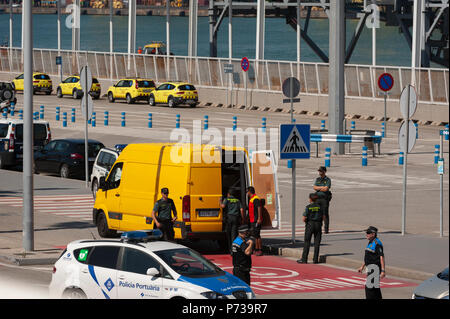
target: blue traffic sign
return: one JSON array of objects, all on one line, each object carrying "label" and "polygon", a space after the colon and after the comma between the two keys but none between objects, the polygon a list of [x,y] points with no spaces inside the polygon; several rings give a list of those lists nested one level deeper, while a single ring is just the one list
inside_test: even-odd
[{"label": "blue traffic sign", "polygon": [[280,159],[310,159],[310,124],[280,124]]},{"label": "blue traffic sign", "polygon": [[382,73],[384,74],[381,74],[378,80],[378,85],[381,90],[386,92],[391,90],[394,84],[394,80],[391,74],[387,73]]}]

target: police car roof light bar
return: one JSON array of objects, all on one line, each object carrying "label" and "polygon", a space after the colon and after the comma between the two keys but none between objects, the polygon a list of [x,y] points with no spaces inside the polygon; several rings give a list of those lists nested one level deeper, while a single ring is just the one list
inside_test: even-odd
[{"label": "police car roof light bar", "polygon": [[124,232],[121,236],[121,242],[145,242],[153,240],[158,240],[162,238],[162,232],[158,229],[154,229],[156,230],[144,230],[136,231]]}]

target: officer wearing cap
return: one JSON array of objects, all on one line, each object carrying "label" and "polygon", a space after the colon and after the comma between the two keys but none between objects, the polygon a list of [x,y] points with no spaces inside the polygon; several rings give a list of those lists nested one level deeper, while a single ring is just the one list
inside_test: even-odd
[{"label": "officer wearing cap", "polygon": [[306,264],[308,259],[308,257],[311,241],[312,236],[314,235],[314,252],[313,261],[316,265],[319,261],[319,253],[322,231],[322,222],[324,219],[324,217],[321,206],[317,202],[318,196],[314,193],[310,193],[309,198],[310,204],[306,206],[303,215],[303,220],[306,224],[305,226],[304,245],[302,258],[296,261],[299,263]]},{"label": "officer wearing cap", "polygon": [[[163,235],[163,239],[167,241],[174,241],[174,233],[173,224],[177,218],[177,213],[175,205],[172,199],[168,198],[169,192],[168,188],[161,188],[161,194],[162,198],[157,201],[154,206],[152,213],[152,217],[155,222],[155,226],[162,231]],[[172,211],[173,213],[173,219],[172,216]]]},{"label": "officer wearing cap", "polygon": [[249,239],[249,229],[247,225],[241,225],[238,230],[238,235],[232,244],[232,248],[233,274],[234,275],[250,285],[250,272],[252,264],[251,257],[253,250],[254,244],[254,240],[251,236]]},{"label": "officer wearing cap", "polygon": [[325,217],[324,222],[324,229],[326,235],[329,231],[329,204],[332,195],[330,190],[331,186],[331,179],[325,175],[327,170],[325,166],[320,166],[318,170],[320,176],[314,181],[313,188],[318,196],[317,203],[322,206],[322,211]]},{"label": "officer wearing cap", "polygon": [[383,245],[377,237],[378,229],[373,226],[369,226],[365,231],[367,240],[369,241],[365,249],[364,263],[362,265],[358,270],[361,274],[365,267],[367,270],[367,278],[365,288],[366,299],[382,299],[382,296],[380,286],[380,279],[383,279],[385,276],[385,261],[384,256]]}]

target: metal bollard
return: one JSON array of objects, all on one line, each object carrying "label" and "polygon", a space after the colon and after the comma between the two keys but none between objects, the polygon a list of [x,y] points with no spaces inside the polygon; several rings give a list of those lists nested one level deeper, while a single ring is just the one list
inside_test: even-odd
[{"label": "metal bollard", "polygon": [[126,125],[126,112],[122,112],[121,115],[121,127],[125,127]]},{"label": "metal bollard", "polygon": [[447,125],[449,124],[445,125],[445,131],[447,131],[447,134],[444,134],[445,140],[449,140],[449,133],[448,135],[449,129],[449,125]]},{"label": "metal bollard", "polygon": [[60,121],[60,107],[56,107],[56,121]]},{"label": "metal bollard", "polygon": [[355,130],[355,121],[351,121],[351,130]]},{"label": "metal bollard", "polygon": [[3,119],[7,119],[7,111],[8,110],[4,109],[2,115],[3,115]]},{"label": "metal bollard", "polygon": [[325,130],[325,120],[321,120],[321,125],[320,129],[323,130]]},{"label": "metal bollard", "polygon": [[325,167],[330,167],[330,162],[331,152],[331,148],[327,147],[326,149],[325,156]]},{"label": "metal bollard", "polygon": [[71,122],[74,123],[75,121],[75,115],[76,109],[74,108],[72,108],[71,115]]},{"label": "metal bollard", "polygon": [[437,144],[435,146],[435,153],[434,160],[434,164],[438,164],[440,151],[440,146],[441,145]]},{"label": "metal bollard", "polygon": [[237,128],[237,118],[235,115],[233,118],[233,130],[234,132]]},{"label": "metal bollard", "polygon": [[205,115],[204,118],[204,130],[208,130],[209,124],[209,119],[208,115]]},{"label": "metal bollard", "polygon": [[148,113],[148,128],[152,128],[152,113]]},{"label": "metal bollard", "polygon": [[110,112],[106,111],[104,113],[104,126],[108,126],[109,124],[109,113]]},{"label": "metal bollard", "polygon": [[23,120],[23,110],[19,110],[19,119],[22,120]]},{"label": "metal bollard", "polygon": [[92,127],[96,127],[96,112],[93,112],[92,115]]},{"label": "metal bollard", "polygon": [[180,128],[180,114],[177,114],[176,117],[176,127],[177,129]]},{"label": "metal bollard", "polygon": [[33,113],[33,120],[39,120],[39,112],[37,111]]},{"label": "metal bollard", "polygon": [[292,168],[292,160],[289,159],[287,162],[287,168]]},{"label": "metal bollard", "polygon": [[367,152],[368,148],[367,146],[363,146],[362,149],[362,166],[367,166]]},{"label": "metal bollard", "polygon": [[404,165],[404,152],[400,152],[399,154],[399,158],[398,163],[400,165]]},{"label": "metal bollard", "polygon": [[67,127],[67,112],[63,112],[63,127]]},{"label": "metal bollard", "polygon": [[15,114],[15,103],[13,102],[11,102],[10,107],[10,116],[14,116]]},{"label": "metal bollard", "polygon": [[384,139],[385,135],[385,123],[383,122],[381,123],[382,127],[382,136]]},{"label": "metal bollard", "polygon": [[414,124],[416,131],[416,139],[420,138],[419,137],[418,132],[418,125],[419,124],[415,123]]},{"label": "metal bollard", "polygon": [[40,106],[39,117],[40,119],[44,119],[44,105],[42,105]]},{"label": "metal bollard", "polygon": [[266,117],[263,117],[262,120],[262,132],[266,132]]}]

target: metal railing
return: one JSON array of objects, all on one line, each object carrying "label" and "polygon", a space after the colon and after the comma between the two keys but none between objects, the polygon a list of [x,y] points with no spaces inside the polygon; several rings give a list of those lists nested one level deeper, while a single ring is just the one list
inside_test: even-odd
[{"label": "metal railing", "polygon": [[[300,94],[309,95],[328,95],[328,63],[317,63],[264,60],[250,60],[250,69],[246,72],[242,71],[240,65],[240,59],[216,58],[203,57],[165,56],[119,53],[80,51],[61,50],[63,70],[64,75],[78,74],[82,66],[88,64],[92,70],[92,74],[99,79],[112,80],[128,77],[150,78],[158,82],[179,80],[190,82],[200,87],[227,88],[229,84],[228,75],[224,73],[224,64],[232,63],[234,68],[233,79],[233,89],[243,89],[247,85],[248,90],[281,92],[284,79],[293,76],[297,77],[301,84]],[[405,85],[411,83],[414,74],[419,102],[424,103],[448,105],[449,101],[448,91],[449,87],[449,70],[436,68],[416,68],[415,71],[408,67],[358,65],[346,64],[345,69],[345,93],[348,98],[380,99],[377,81],[381,74],[387,72],[393,76],[395,84],[389,95],[388,100],[398,100]],[[42,49],[34,49],[34,70],[44,72],[50,75],[59,75],[56,61],[58,50]],[[0,72],[23,72],[21,48],[0,48]]]}]

